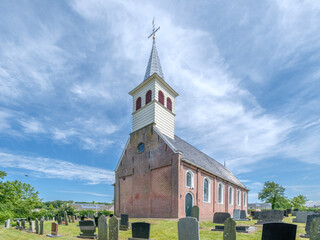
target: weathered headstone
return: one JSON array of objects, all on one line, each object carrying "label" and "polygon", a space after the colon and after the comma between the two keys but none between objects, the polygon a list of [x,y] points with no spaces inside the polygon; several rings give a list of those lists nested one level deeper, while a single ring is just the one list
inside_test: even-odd
[{"label": "weathered headstone", "polygon": [[245,210],[241,210],[240,213],[240,219],[245,220],[250,220],[245,218],[248,216],[246,215],[246,211]]},{"label": "weathered headstone", "polygon": [[254,212],[253,220],[258,220],[260,217],[261,212],[255,211],[257,212]]},{"label": "weathered headstone", "polygon": [[216,212],[214,215],[213,219],[213,223],[224,224],[225,220],[231,217],[232,216],[228,213],[222,212]]},{"label": "weathered headstone", "polygon": [[198,240],[200,239],[199,230],[199,223],[196,218],[190,217],[186,217],[188,218],[183,218],[179,219],[178,224],[178,236],[179,240]]},{"label": "weathered headstone", "polygon": [[30,224],[30,226],[29,231],[33,233],[35,232],[35,221],[31,221]]},{"label": "weathered headstone", "polygon": [[142,239],[149,239],[150,235],[150,223],[142,222],[134,222],[136,223],[132,223],[132,238],[129,238],[129,240]]},{"label": "weathered headstone", "polygon": [[40,221],[40,230],[39,234],[42,235],[43,234],[44,226],[44,221],[42,218]]},{"label": "weathered headstone", "polygon": [[90,220],[86,220],[82,221],[79,221],[79,224],[80,230],[82,233],[78,236],[76,237],[81,238],[88,238],[95,239],[96,237],[95,230],[96,232],[96,226],[94,221]]},{"label": "weathered headstone", "polygon": [[36,234],[39,234],[39,222],[37,218],[35,221],[35,230]]},{"label": "weathered headstone", "polygon": [[314,218],[311,224],[310,229],[310,240],[319,240],[320,238],[320,218]]},{"label": "weathered headstone", "polygon": [[296,223],[306,223],[307,219],[307,216],[313,214],[313,212],[307,211],[298,211],[296,215],[296,218],[293,219],[293,222]]},{"label": "weathered headstone", "polygon": [[17,220],[16,221],[17,224],[16,229],[20,229],[19,230],[21,229],[20,222],[21,221]]},{"label": "weathered headstone", "polygon": [[114,216],[112,216],[109,220],[109,240],[118,240],[119,238],[119,220]]},{"label": "weathered headstone", "polygon": [[47,215],[46,220],[47,221],[49,221],[49,217]]},{"label": "weathered headstone", "polygon": [[25,219],[22,219],[21,222],[21,227],[23,231],[25,228]]},{"label": "weathered headstone", "polygon": [[262,240],[295,240],[296,238],[297,225],[293,224],[281,223],[266,223],[264,224],[263,225],[262,236]]},{"label": "weathered headstone", "polygon": [[233,214],[233,218],[236,222],[236,220],[240,220],[240,209],[234,209]]},{"label": "weathered headstone", "polygon": [[64,213],[64,217],[65,225],[68,225],[68,216],[66,210]]},{"label": "weathered headstone", "polygon": [[103,215],[101,215],[98,220],[98,239],[101,240],[107,240],[108,238],[108,233],[107,222],[107,218]]},{"label": "weathered headstone", "polygon": [[266,211],[261,211],[260,215],[259,220],[256,224],[260,224],[276,222],[282,222],[284,215],[284,211],[280,210],[264,210]]},{"label": "weathered headstone", "polygon": [[75,223],[75,215],[72,215],[71,217],[72,223]]},{"label": "weathered headstone", "polygon": [[128,230],[129,228],[129,218],[128,214],[121,214],[120,226],[120,230]]},{"label": "weathered headstone", "polygon": [[5,224],[4,228],[8,228],[8,220],[5,220]]},{"label": "weathered headstone", "polygon": [[58,223],[53,222],[51,225],[51,234],[46,235],[49,237],[61,237],[58,233],[58,225],[59,227]]},{"label": "weathered headstone", "polygon": [[191,217],[195,217],[197,220],[198,222],[199,220],[199,207],[197,206],[193,206],[191,209]]},{"label": "weathered headstone", "polygon": [[313,215],[308,215],[307,218],[307,220],[305,228],[306,234],[300,236],[302,237],[309,238],[310,234],[310,229],[312,221],[316,218],[320,218],[320,214],[311,214]]},{"label": "weathered headstone", "polygon": [[7,221],[8,227],[9,229],[11,227],[11,223],[9,222],[12,220],[8,219]]},{"label": "weathered headstone", "polygon": [[223,240],[236,240],[236,225],[235,221],[231,218],[229,218],[225,221],[224,226]]},{"label": "weathered headstone", "polygon": [[55,221],[55,217],[54,216],[52,221]]}]

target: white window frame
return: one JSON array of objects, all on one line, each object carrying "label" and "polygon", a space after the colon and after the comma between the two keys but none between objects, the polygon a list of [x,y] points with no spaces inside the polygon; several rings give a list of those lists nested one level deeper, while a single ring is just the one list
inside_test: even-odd
[{"label": "white window frame", "polygon": [[243,203],[246,208],[246,204],[247,206],[246,202],[247,202],[246,199],[247,201],[246,196],[247,198],[246,194],[247,196],[246,192],[243,192]]},{"label": "white window frame", "polygon": [[[224,196],[224,187],[222,182],[219,182],[218,185],[218,204],[223,204],[224,199],[223,194]],[[219,192],[220,184],[222,188],[220,189],[222,189],[221,192],[221,203],[219,200]]]},{"label": "white window frame", "polygon": [[205,201],[204,198],[204,193],[205,195],[204,188],[204,184],[203,185],[203,202],[206,203],[211,203],[211,182],[209,177],[205,177],[203,183],[206,183],[205,182],[206,179],[208,182],[208,201]]},{"label": "white window frame", "polygon": [[237,205],[240,206],[241,206],[241,191],[242,190],[238,189],[237,194]]},{"label": "white window frame", "polygon": [[[194,176],[192,171],[191,170],[187,170],[186,173],[186,177],[185,175],[186,179],[186,186],[188,188],[194,189]],[[191,186],[188,186],[187,183],[188,185],[187,176],[189,172],[191,176]]]},{"label": "white window frame", "polygon": [[[233,205],[234,203],[234,190],[232,186],[229,187],[228,196],[228,203],[229,205]],[[231,196],[230,194],[230,190],[232,190]],[[230,201],[230,195],[231,197],[231,204]]]}]

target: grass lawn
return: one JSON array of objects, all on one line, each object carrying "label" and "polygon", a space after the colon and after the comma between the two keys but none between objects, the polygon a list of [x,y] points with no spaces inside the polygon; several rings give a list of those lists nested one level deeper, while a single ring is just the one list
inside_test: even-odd
[{"label": "grass lawn", "polygon": [[[147,221],[145,222],[151,223],[151,239],[157,240],[161,240],[178,239],[177,226],[177,220],[148,219],[130,219],[130,222]],[[15,228],[6,229],[0,228],[0,240],[25,240],[50,239],[45,235],[50,233],[51,229],[51,222],[44,222],[44,235],[41,236],[34,233],[30,233],[23,231],[16,230]],[[199,223],[201,228],[200,232],[200,236],[201,240],[214,239],[214,240],[223,239],[222,232],[214,232],[210,230],[214,228],[214,224],[210,221],[203,221]],[[65,240],[70,239],[80,239],[76,237],[80,234],[80,230],[76,223],[70,223],[69,226],[59,225],[59,233],[62,237],[57,239]],[[258,229],[256,232],[248,234],[237,233],[237,240],[261,240],[262,226],[257,224]],[[297,239],[303,239],[298,236],[305,233],[305,224],[298,223]],[[127,240],[131,235],[131,231],[120,231],[120,240]],[[251,221],[249,222],[237,222],[237,225],[254,225],[255,221]],[[292,217],[288,217],[290,218],[285,218],[284,222],[292,223]]]}]

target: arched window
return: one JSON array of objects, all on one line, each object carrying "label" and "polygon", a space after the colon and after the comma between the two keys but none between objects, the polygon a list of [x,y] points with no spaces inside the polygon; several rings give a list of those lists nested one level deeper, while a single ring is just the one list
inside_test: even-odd
[{"label": "arched window", "polygon": [[239,207],[241,204],[241,191],[239,190],[238,189],[237,196],[238,194],[237,199],[237,203]]},{"label": "arched window", "polygon": [[147,103],[151,102],[152,95],[152,91],[150,89],[146,94],[145,104],[149,104]]},{"label": "arched window", "polygon": [[170,98],[168,96],[167,101],[167,107],[171,112],[172,110],[172,102]]},{"label": "arched window", "polygon": [[246,206],[246,192],[244,192],[243,195],[243,205]]},{"label": "arched window", "polygon": [[161,104],[164,105],[164,95],[162,91],[160,90],[159,89],[158,95],[158,99]]},{"label": "arched window", "polygon": [[205,177],[204,180],[204,202],[210,202],[210,182],[209,178]]},{"label": "arched window", "polygon": [[229,205],[233,205],[233,188],[231,187],[229,187]]},{"label": "arched window", "polygon": [[186,186],[190,188],[193,188],[194,184],[193,183],[193,174],[191,170],[188,170],[186,173]]},{"label": "arched window", "polygon": [[136,101],[136,110],[140,109],[141,107],[141,97],[139,97]]},{"label": "arched window", "polygon": [[224,184],[220,183],[218,185],[218,202],[219,204],[223,204],[223,185]]}]

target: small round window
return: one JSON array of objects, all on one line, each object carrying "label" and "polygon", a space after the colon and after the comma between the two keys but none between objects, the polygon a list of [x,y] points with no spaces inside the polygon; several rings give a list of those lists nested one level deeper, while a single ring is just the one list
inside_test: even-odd
[{"label": "small round window", "polygon": [[143,152],[145,148],[145,144],[144,143],[140,143],[137,148],[137,149],[139,153]]}]

